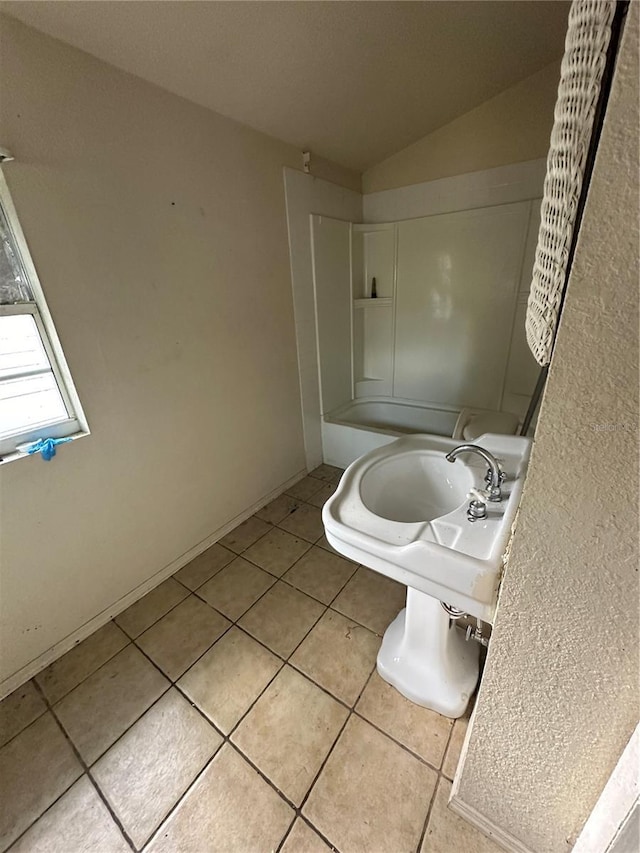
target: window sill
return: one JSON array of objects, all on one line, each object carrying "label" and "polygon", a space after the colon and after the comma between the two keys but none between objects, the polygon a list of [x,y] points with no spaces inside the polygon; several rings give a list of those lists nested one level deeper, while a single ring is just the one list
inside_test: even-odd
[{"label": "window sill", "polygon": [[[40,453],[29,454],[26,450],[20,448],[25,448],[36,442],[35,441],[26,442],[11,452],[7,453],[0,457],[0,466],[23,458],[38,457]],[[89,430],[81,430],[64,438],[69,438],[70,443],[78,439],[90,435]]]}]

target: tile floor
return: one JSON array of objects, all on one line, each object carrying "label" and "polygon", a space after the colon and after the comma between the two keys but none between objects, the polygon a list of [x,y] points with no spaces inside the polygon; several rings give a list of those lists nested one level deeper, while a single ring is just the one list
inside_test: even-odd
[{"label": "tile floor", "polygon": [[212,547],[0,703],[0,849],[20,853],[118,853],[131,850],[152,853],[263,853],[320,853],[335,849],[344,853],[444,853],[465,849],[480,853],[498,853],[498,848],[448,809],[447,802],[466,726],[409,703],[376,675],[375,660],[383,631],[404,603],[405,588],[335,554],[324,539],[320,508],[335,488],[340,472],[324,464]]}]

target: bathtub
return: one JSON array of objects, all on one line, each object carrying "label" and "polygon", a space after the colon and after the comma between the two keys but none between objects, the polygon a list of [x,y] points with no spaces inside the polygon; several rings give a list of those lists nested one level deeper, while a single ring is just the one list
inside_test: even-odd
[{"label": "bathtub", "polygon": [[416,402],[384,397],[369,397],[354,400],[324,416],[322,422],[323,459],[325,463],[344,468],[363,454],[393,441],[401,435],[411,433],[426,433],[441,436],[452,436],[460,413],[460,409],[449,409]]}]

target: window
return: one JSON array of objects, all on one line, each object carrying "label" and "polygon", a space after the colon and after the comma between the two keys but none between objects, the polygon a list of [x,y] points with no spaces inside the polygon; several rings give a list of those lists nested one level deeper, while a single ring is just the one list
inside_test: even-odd
[{"label": "window", "polygon": [[0,462],[19,457],[21,446],[43,438],[77,437],[89,431],[63,354],[3,176],[0,170],[0,453]]}]

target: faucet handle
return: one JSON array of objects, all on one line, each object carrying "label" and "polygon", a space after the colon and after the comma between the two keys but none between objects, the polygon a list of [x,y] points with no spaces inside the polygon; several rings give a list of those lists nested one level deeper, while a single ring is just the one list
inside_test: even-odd
[{"label": "faucet handle", "polygon": [[471,500],[467,509],[467,520],[472,523],[478,520],[484,520],[487,516],[487,512],[486,503],[490,498],[488,491],[472,488],[468,495]]},{"label": "faucet handle", "polygon": [[[484,478],[484,482],[490,486],[492,481],[492,475],[491,470],[492,469],[488,468]],[[500,469],[500,485],[505,482],[507,476],[504,470]]]}]

